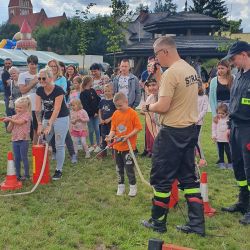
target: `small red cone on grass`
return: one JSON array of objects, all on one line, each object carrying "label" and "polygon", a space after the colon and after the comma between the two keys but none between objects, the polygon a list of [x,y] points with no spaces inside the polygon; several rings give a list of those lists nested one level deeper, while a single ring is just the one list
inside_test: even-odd
[{"label": "small red cone on grass", "polygon": [[207,177],[207,173],[205,172],[204,171],[201,175],[201,180],[200,185],[201,195],[203,199],[204,209],[204,214],[209,217],[211,217],[215,215],[216,210],[210,206],[208,196],[208,188]]},{"label": "small red cone on grass", "polygon": [[22,188],[22,182],[18,181],[17,180],[14,163],[13,156],[12,152],[8,152],[7,159],[8,159],[7,164],[7,173],[5,181],[0,185],[1,186],[1,190],[5,191],[6,190],[13,190]]},{"label": "small red cone on grass", "polygon": [[175,245],[173,244],[164,244],[163,243],[162,250],[195,250],[193,249],[184,247]]}]

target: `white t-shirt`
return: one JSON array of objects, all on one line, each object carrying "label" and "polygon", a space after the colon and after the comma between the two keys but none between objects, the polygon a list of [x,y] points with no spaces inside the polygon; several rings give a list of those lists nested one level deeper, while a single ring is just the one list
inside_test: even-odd
[{"label": "white t-shirt", "polygon": [[[36,74],[34,75],[30,74],[27,70],[27,72],[20,73],[19,76],[18,81],[18,85],[25,85],[29,84],[29,82],[35,78]],[[29,96],[29,97],[31,101],[31,107],[32,111],[35,111],[35,105],[36,89],[41,85],[37,84],[31,90],[25,94],[21,95],[24,96]]]},{"label": "white t-shirt", "polygon": [[128,98],[129,89],[128,88],[128,84],[129,76],[121,76],[119,77],[118,88],[119,92],[120,92],[124,93]]}]

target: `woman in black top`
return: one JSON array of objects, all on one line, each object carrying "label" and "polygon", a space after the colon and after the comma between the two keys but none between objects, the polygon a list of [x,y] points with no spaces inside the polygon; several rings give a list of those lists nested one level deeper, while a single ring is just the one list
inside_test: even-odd
[{"label": "woman in black top", "polygon": [[[57,180],[61,178],[62,174],[62,170],[65,158],[65,148],[64,146],[65,142],[65,138],[69,128],[69,111],[66,105],[64,98],[65,93],[62,88],[54,84],[53,79],[53,74],[50,68],[47,68],[40,70],[38,79],[41,85],[36,92],[36,115],[38,123],[38,134],[40,135],[43,131],[49,142],[51,138],[55,133],[56,151],[56,160],[57,164],[55,173],[52,180]],[[43,106],[43,120],[41,115],[42,111],[42,104]]]},{"label": "woman in black top", "polygon": [[230,89],[234,79],[234,77],[231,73],[231,69],[230,65],[228,61],[222,60],[217,65],[217,77],[215,77],[211,80],[210,87],[209,100],[213,118],[216,118],[216,109],[219,103],[224,103],[228,105],[229,104],[230,96]]}]

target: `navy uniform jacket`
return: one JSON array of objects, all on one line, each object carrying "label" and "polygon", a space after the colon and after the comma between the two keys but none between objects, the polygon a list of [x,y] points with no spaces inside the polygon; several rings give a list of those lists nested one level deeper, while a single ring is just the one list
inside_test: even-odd
[{"label": "navy uniform jacket", "polygon": [[229,117],[230,119],[229,126],[229,128],[232,123],[235,126],[249,126],[250,129],[250,70],[246,71],[248,72],[239,71],[236,76],[233,83],[231,90],[230,98],[229,113],[230,113]]}]

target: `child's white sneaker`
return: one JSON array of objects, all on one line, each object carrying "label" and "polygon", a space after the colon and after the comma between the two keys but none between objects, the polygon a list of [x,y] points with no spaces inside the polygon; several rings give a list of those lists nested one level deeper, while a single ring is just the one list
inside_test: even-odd
[{"label": "child's white sneaker", "polygon": [[130,190],[128,195],[131,197],[135,197],[137,193],[137,185],[136,184],[134,185],[130,185]]},{"label": "child's white sneaker", "polygon": [[118,196],[122,196],[124,194],[125,190],[125,184],[118,184],[117,195]]},{"label": "child's white sneaker", "polygon": [[95,149],[92,145],[90,148],[89,146],[89,151],[90,153],[94,151]]},{"label": "child's white sneaker", "polygon": [[87,151],[85,157],[86,159],[90,158],[90,153],[91,152]]},{"label": "child's white sneaker", "polygon": [[99,153],[101,150],[102,149],[98,146],[97,145],[94,151],[94,153]]}]

